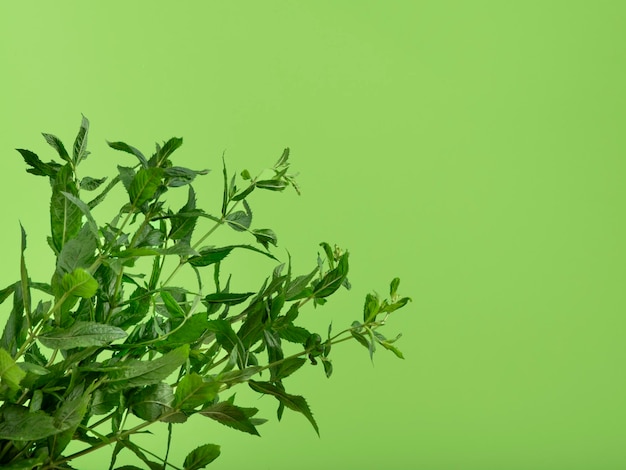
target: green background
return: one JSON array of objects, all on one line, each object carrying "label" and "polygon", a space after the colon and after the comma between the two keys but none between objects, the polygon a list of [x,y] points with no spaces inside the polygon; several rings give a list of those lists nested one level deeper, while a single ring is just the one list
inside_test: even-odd
[{"label": "green background", "polygon": [[[626,3],[621,1],[282,1],[184,2],[112,1],[3,2],[0,8],[0,138],[4,258],[0,280],[3,286],[19,277],[19,220],[29,233],[28,261],[32,278],[48,280],[53,262],[46,244],[48,187],[44,180],[27,174],[15,147],[29,148],[47,159],[53,154],[38,132],[55,133],[70,145],[83,113],[91,120],[91,156],[85,165],[97,173],[131,161],[106,146],[105,140],[124,140],[149,153],[155,142],[182,135],[186,142],[176,155],[180,164],[215,170],[198,187],[202,206],[215,207],[220,189],[219,167],[222,150],[232,170],[247,168],[253,173],[274,163],[285,145],[292,148],[292,168],[299,172],[303,193],[265,194],[251,199],[255,227],[272,227],[278,234],[283,259],[288,248],[300,273],[312,267],[321,240],[350,249],[353,287],[310,314],[311,322],[340,328],[359,318],[364,295],[373,289],[385,294],[391,277],[401,276],[400,292],[414,300],[391,321],[387,331],[405,333],[398,345],[407,356],[404,362],[381,350],[371,365],[365,349],[352,342],[334,351],[335,375],[329,380],[314,366],[286,382],[289,392],[306,395],[321,428],[320,440],[303,417],[289,412],[277,424],[274,401],[239,391],[238,400],[260,408],[270,422],[261,427],[261,440],[199,419],[174,433],[173,463],[180,465],[187,452],[206,441],[222,445],[222,456],[209,468],[304,469],[616,469],[626,466],[625,293],[624,207],[626,166]],[[257,285],[273,266],[263,260],[232,257],[235,286]],[[81,469],[103,468],[103,455],[74,462]],[[150,448],[162,452],[165,441],[159,428]]]}]

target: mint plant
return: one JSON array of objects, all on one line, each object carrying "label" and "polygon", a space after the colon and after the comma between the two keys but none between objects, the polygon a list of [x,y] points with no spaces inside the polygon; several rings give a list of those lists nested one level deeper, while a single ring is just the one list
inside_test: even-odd
[{"label": "mint plant", "polygon": [[[294,175],[289,172],[289,149],[285,149],[275,165],[255,178],[246,170],[230,176],[222,156],[223,195],[214,213],[196,206],[195,179],[209,172],[173,165],[172,156],[183,140],[175,137],[158,146],[150,157],[124,142],[107,142],[110,148],[132,155],[134,164],[118,165],[114,178],[79,176],[78,167],[91,154],[87,149],[89,122],[85,117],[70,152],[55,135],[42,134],[59,159],[45,162],[30,150],[18,149],[31,174],[47,178],[51,186],[49,246],[56,257],[49,282],[33,281],[25,263],[26,231],[21,227],[20,280],[0,291],[0,304],[12,298],[0,346],[0,467],[8,470],[69,469],[73,460],[96,450],[112,450],[109,469],[114,469],[117,456],[122,450],[134,453],[146,469],[202,469],[220,455],[220,447],[210,442],[191,451],[180,465],[169,463],[172,431],[195,413],[243,432],[258,435],[257,427],[265,421],[257,417],[257,409],[236,404],[231,388],[247,384],[253,391],[276,398],[278,420],[286,408],[302,414],[319,434],[318,425],[304,397],[287,391],[283,381],[308,364],[320,367],[328,378],[334,372],[330,356],[333,345],[353,339],[365,347],[372,357],[378,345],[403,358],[395,343],[380,332],[392,312],[405,306],[410,299],[397,294],[399,279],[391,281],[388,300],[371,293],[366,297],[361,318],[339,332],[312,333],[299,323],[305,306],[320,307],[341,287],[348,288],[348,252],[321,242],[321,254],[308,273],[294,275],[290,258],[281,264],[275,252],[278,237],[270,228],[252,228],[253,214],[249,200],[258,191],[281,192],[290,186],[300,193]],[[233,250],[253,257],[266,257],[278,263],[256,291],[231,290],[231,280],[219,272]],[[157,455],[137,444],[132,438],[157,421],[166,423],[168,434],[164,455]],[[113,190],[124,190],[126,202],[107,222],[96,222],[93,212]],[[221,226],[249,237],[249,243],[217,246],[206,243]],[[180,188],[186,192],[186,203],[176,211],[168,206],[166,197]],[[192,285],[177,285],[178,274],[185,269],[194,274]],[[79,441],[83,450],[68,451],[69,443]],[[128,415],[135,415],[139,424],[128,425]],[[125,465],[117,470],[133,470],[141,467]]]}]

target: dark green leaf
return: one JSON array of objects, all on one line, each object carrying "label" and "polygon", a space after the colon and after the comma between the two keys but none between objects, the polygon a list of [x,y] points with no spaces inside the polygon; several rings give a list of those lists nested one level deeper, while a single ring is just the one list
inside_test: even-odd
[{"label": "dark green leaf", "polygon": [[98,346],[103,346],[127,336],[125,331],[117,327],[100,323],[77,321],[70,327],[66,329],[61,328],[57,328],[40,336],[39,340],[43,345],[52,349],[63,349],[65,350],[79,347]]},{"label": "dark green leaf", "polygon": [[206,444],[195,449],[186,456],[183,466],[184,466],[184,470],[197,470],[202,469],[215,460],[220,454],[220,446],[211,444]]},{"label": "dark green leaf", "polygon": [[164,290],[159,293],[169,314],[170,314],[172,318],[185,318],[185,311],[181,308],[179,304],[169,291]]},{"label": "dark green leaf", "polygon": [[134,414],[140,418],[149,421],[155,421],[164,414],[172,410],[171,406],[174,399],[174,394],[171,386],[163,382],[150,385],[135,393],[133,393],[129,401],[129,406]]},{"label": "dark green leaf", "polygon": [[369,323],[375,320],[376,316],[379,312],[380,303],[379,299],[376,295],[372,294],[367,294],[364,305],[363,315],[363,319],[364,323]]},{"label": "dark green leaf", "polygon": [[293,343],[305,344],[307,340],[311,335],[309,331],[302,327],[295,326],[291,324],[287,326],[278,330],[278,332],[281,338]]},{"label": "dark green leaf", "polygon": [[392,299],[397,295],[397,291],[400,281],[400,279],[396,277],[396,278],[393,279],[390,284],[390,296]]},{"label": "dark green leaf", "polygon": [[[251,213],[246,211],[237,211],[229,214],[225,217],[226,223],[232,228],[237,231],[245,231],[249,228],[251,223],[252,217]],[[245,203],[245,199],[243,202]]]},{"label": "dark green leaf", "polygon": [[188,199],[185,205],[179,210],[178,214],[171,219],[171,229],[168,237],[173,240],[179,240],[183,239],[189,241],[196,224],[198,217],[188,217],[182,214],[195,210],[196,206],[196,200],[195,193],[192,186],[190,184],[188,192]]},{"label": "dark green leaf", "polygon": [[269,180],[262,180],[256,182],[256,187],[260,189],[265,189],[273,191],[283,191],[288,185],[288,183],[282,180],[278,179],[273,179]]},{"label": "dark green leaf", "polygon": [[288,158],[290,153],[290,149],[289,148],[285,148],[282,153],[281,156],[274,166],[277,169],[286,166],[288,162]]},{"label": "dark green leaf", "polygon": [[273,246],[277,246],[277,237],[275,233],[270,229],[259,229],[251,231],[255,237],[257,242],[261,244],[267,249],[269,248],[268,244],[272,244]]},{"label": "dark green leaf", "polygon": [[348,253],[344,253],[339,260],[337,266],[326,274],[323,278],[314,285],[312,296],[318,299],[330,296],[332,294],[338,290],[344,282],[348,273]]},{"label": "dark green leaf", "polygon": [[63,431],[49,438],[49,446],[52,450],[51,454],[53,458],[58,457],[71,441],[75,432],[86,413],[91,398],[90,394],[82,394],[83,390],[81,386],[80,392],[77,396],[68,400],[64,400],[54,416],[54,426]]},{"label": "dark green leaf", "polygon": [[98,227],[96,222],[91,213],[89,206],[77,197],[76,197],[69,193],[63,192],[62,194],[72,202],[83,214],[87,218],[88,224],[87,224],[97,244],[99,245],[99,236]]},{"label": "dark green leaf", "polygon": [[164,168],[164,173],[167,180],[167,185],[171,187],[178,187],[186,185],[192,183],[197,175],[204,175],[208,174],[208,170],[202,170],[198,171],[187,168],[176,166],[171,167]]},{"label": "dark green leaf", "polygon": [[256,292],[236,293],[226,293],[222,292],[218,293],[210,294],[204,297],[204,301],[209,304],[216,304],[235,305],[243,302]]},{"label": "dark green leaf", "polygon": [[5,288],[0,291],[0,304],[2,303],[9,297],[14,293],[16,285],[15,284],[11,284]]},{"label": "dark green leaf", "polygon": [[306,289],[309,284],[319,271],[319,267],[316,267],[312,272],[307,275],[302,275],[297,277],[291,281],[288,285],[286,289],[286,300],[289,301],[296,300],[307,297],[311,292],[306,291]]},{"label": "dark green leaf", "polygon": [[87,204],[90,209],[92,209],[98,205],[99,203],[103,201],[108,193],[115,185],[121,181],[120,177],[121,176],[117,175],[110,181],[108,185],[104,188],[100,194],[90,201]]},{"label": "dark green leaf", "polygon": [[16,149],[22,156],[24,160],[31,168],[27,168],[27,172],[36,175],[43,176],[47,176],[54,179],[62,165],[54,162],[50,162],[46,163],[42,162],[36,154],[26,149]]},{"label": "dark green leaf", "polygon": [[221,383],[211,380],[206,382],[199,374],[192,373],[184,376],[177,385],[175,396],[175,408],[185,411],[189,411],[212,402],[216,398]]},{"label": "dark green leaf", "polygon": [[133,155],[137,157],[143,168],[147,168],[148,164],[147,160],[143,154],[137,149],[123,142],[107,142],[107,143],[111,148],[125,152]]},{"label": "dark green leaf", "polygon": [[259,436],[258,431],[250,419],[258,410],[255,408],[241,408],[227,401],[217,403],[202,409],[199,413],[205,416],[217,421],[222,424],[240,431]]},{"label": "dark green leaf", "polygon": [[188,260],[191,265],[198,267],[204,267],[218,262],[224,259],[233,249],[238,248],[246,249],[260,253],[272,259],[277,260],[274,256],[266,252],[249,245],[233,245],[229,246],[216,248],[213,247],[203,248],[199,251],[199,256],[194,256]]},{"label": "dark green leaf", "polygon": [[250,184],[247,188],[240,192],[234,195],[232,198],[233,201],[239,201],[244,199],[256,188],[255,184]]},{"label": "dark green leaf", "polygon": [[295,357],[297,358],[289,358],[285,360],[276,367],[275,380],[281,380],[287,377],[292,374],[303,366],[306,362],[306,358]]},{"label": "dark green leaf", "polygon": [[319,435],[319,429],[315,420],[305,399],[301,396],[291,395],[268,382],[257,382],[250,379],[249,384],[251,388],[259,393],[273,395],[280,403],[294,411],[302,413],[307,418],[314,428],[317,434]]},{"label": "dark green leaf", "polygon": [[157,146],[156,162],[150,161],[158,166],[162,166],[168,157],[183,144],[183,139],[174,137],[165,142],[162,148]]},{"label": "dark green leaf", "polygon": [[71,162],[69,155],[60,139],[52,134],[42,133],[47,143],[56,150],[60,158],[67,162]]},{"label": "dark green leaf", "polygon": [[70,273],[79,268],[88,268],[95,260],[95,253],[97,245],[96,240],[86,223],[76,237],[68,241],[63,247],[57,259],[57,269],[60,274]]},{"label": "dark green leaf", "polygon": [[82,116],[82,120],[80,128],[74,143],[73,150],[73,159],[75,165],[86,158],[90,153],[86,150],[88,137],[89,123],[88,119],[84,116]]},{"label": "dark green leaf", "polygon": [[104,183],[108,179],[105,177],[97,179],[90,177],[83,177],[80,182],[80,188],[89,191],[94,191]]}]

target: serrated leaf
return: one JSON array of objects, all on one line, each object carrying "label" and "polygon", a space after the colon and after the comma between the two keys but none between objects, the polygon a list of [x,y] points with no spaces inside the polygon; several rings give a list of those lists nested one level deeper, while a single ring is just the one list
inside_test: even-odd
[{"label": "serrated leaf", "polygon": [[7,386],[11,391],[18,391],[20,383],[26,374],[15,362],[12,356],[4,349],[0,348],[0,379],[2,384]]},{"label": "serrated leaf", "polygon": [[260,189],[264,189],[272,191],[283,191],[288,185],[288,183],[280,179],[271,179],[269,180],[265,180],[257,181],[255,185]]},{"label": "serrated leaf", "polygon": [[86,413],[91,398],[91,394],[81,394],[76,397],[68,400],[64,400],[54,416],[54,425],[63,431],[49,438],[49,446],[52,450],[51,455],[53,458],[58,457],[71,441],[75,432]]},{"label": "serrated leaf", "polygon": [[311,335],[309,331],[302,327],[297,326],[290,324],[285,327],[278,330],[278,334],[279,334],[281,338],[293,343],[305,344],[308,339]]},{"label": "serrated leaf", "polygon": [[294,279],[287,285],[286,292],[285,296],[287,301],[297,300],[303,298],[307,297],[313,291],[306,291],[307,287],[319,271],[319,267],[316,267],[312,272],[307,275],[303,275],[299,276]]},{"label": "serrated leaf", "polygon": [[31,151],[24,149],[16,149],[21,155],[23,159],[31,168],[27,168],[27,172],[36,175],[43,176],[47,176],[54,179],[62,165],[52,162],[45,163],[39,159],[37,155]]},{"label": "serrated leaf", "polygon": [[251,231],[255,237],[257,242],[263,245],[267,249],[269,248],[269,244],[272,244],[273,246],[277,246],[277,237],[275,233],[270,229],[259,229]]},{"label": "serrated leaf", "polygon": [[208,174],[209,170],[201,170],[199,171],[177,166],[172,166],[164,169],[164,174],[167,179],[167,185],[171,187],[178,187],[190,184],[192,183],[197,175],[204,175]]},{"label": "serrated leaf", "polygon": [[141,164],[143,168],[147,168],[148,164],[147,160],[143,154],[138,149],[123,142],[111,142],[107,141],[107,143],[111,148],[125,152],[135,156]]},{"label": "serrated leaf", "polygon": [[185,214],[196,209],[196,197],[192,186],[189,186],[187,203],[180,209],[176,215],[171,218],[171,229],[168,237],[173,240],[190,240],[198,218],[197,216],[188,217]]},{"label": "serrated leaf", "polygon": [[258,431],[250,419],[258,410],[255,408],[241,408],[227,401],[217,403],[202,409],[200,414],[231,428],[254,435],[259,436]]},{"label": "serrated leaf", "polygon": [[166,379],[187,360],[190,350],[189,345],[184,345],[156,359],[147,361],[129,360],[119,370],[111,372],[111,378],[108,380],[114,389],[135,387],[154,384]]},{"label": "serrated leaf", "polygon": [[159,168],[141,168],[135,175],[128,190],[130,202],[132,206],[137,208],[142,206],[146,202],[153,198],[161,182],[162,174],[163,170]]},{"label": "serrated leaf", "polygon": [[89,126],[89,121],[83,114],[80,128],[76,138],[75,139],[73,147],[73,156],[74,164],[76,165],[87,157],[89,153],[86,149],[87,145]]},{"label": "serrated leaf", "polygon": [[49,332],[39,336],[39,340],[43,345],[52,349],[63,349],[65,350],[79,347],[100,346],[104,346],[127,336],[125,331],[117,327],[101,323],[77,321],[70,327],[66,329],[62,328],[57,328]]},{"label": "serrated leaf", "polygon": [[72,177],[72,170],[69,164],[63,167],[56,175],[52,188],[52,193],[50,210],[51,224],[52,240],[55,250],[60,252],[64,244],[70,239],[75,237],[82,226],[82,214],[79,208],[66,197],[63,193],[68,193],[73,195],[77,195],[77,189]]},{"label": "serrated leaf", "polygon": [[164,143],[163,147],[157,147],[157,151],[155,156],[157,160],[153,162],[151,158],[151,162],[156,166],[163,166],[163,164],[169,156],[183,144],[183,139],[174,137]]},{"label": "serrated leaf", "polygon": [[63,431],[54,425],[54,418],[42,411],[30,412],[28,408],[16,405],[5,405],[0,411],[0,439],[20,441],[34,441],[48,437]]},{"label": "serrated leaf", "polygon": [[172,410],[172,403],[174,399],[174,394],[172,388],[168,383],[160,382],[156,384],[150,385],[135,393],[133,393],[128,403],[131,410],[136,416],[147,421],[154,421],[166,413]]},{"label": "serrated leaf", "polygon": [[237,293],[227,293],[221,292],[219,293],[210,294],[204,297],[204,301],[209,304],[216,304],[235,305],[243,302],[251,296],[255,294],[255,292]]},{"label": "serrated leaf", "polygon": [[94,296],[98,289],[98,283],[84,268],[77,268],[71,273],[66,273],[62,279],[62,287],[65,293],[73,296],[85,298],[90,298]]},{"label": "serrated leaf", "polygon": [[97,223],[91,213],[89,206],[77,197],[71,194],[66,192],[61,193],[84,214],[87,219],[87,224],[98,246],[100,242],[99,239],[99,235]]},{"label": "serrated leaf", "polygon": [[107,177],[97,179],[90,177],[83,177],[80,182],[80,188],[89,191],[93,191],[100,187],[107,179]]},{"label": "serrated leaf", "polygon": [[275,376],[274,380],[281,380],[289,376],[299,369],[307,362],[305,358],[296,357],[294,358],[289,358],[280,363],[276,368]]},{"label": "serrated leaf", "polygon": [[264,251],[249,245],[232,245],[230,246],[222,247],[218,248],[212,247],[203,248],[199,251],[199,255],[191,258],[187,261],[193,266],[200,267],[208,266],[223,260],[227,256],[228,256],[233,249],[240,248],[260,253],[272,259],[277,260],[273,255]]},{"label": "serrated leaf", "polygon": [[95,253],[97,245],[96,240],[88,225],[89,224],[85,224],[77,236],[66,243],[61,250],[57,259],[57,269],[60,274],[71,273],[77,268],[87,268],[92,264],[95,259]]},{"label": "serrated leaf", "polygon": [[291,395],[280,389],[269,382],[257,382],[250,379],[249,384],[252,389],[260,393],[272,395],[283,405],[292,410],[303,414],[309,420],[319,437],[319,428],[304,397],[295,395]]},{"label": "serrated leaf", "polygon": [[212,444],[206,444],[195,449],[186,456],[183,466],[184,466],[184,470],[197,470],[202,469],[215,460],[220,454],[220,446]]},{"label": "serrated leaf", "polygon": [[[252,216],[249,211],[237,211],[229,214],[225,217],[226,223],[232,228],[237,231],[246,231],[250,227]],[[246,203],[244,199],[244,206]]]},{"label": "serrated leaf", "polygon": [[317,300],[331,295],[338,290],[344,282],[348,273],[349,266],[348,265],[348,253],[346,252],[340,258],[336,267],[330,271],[319,281],[314,285],[312,294]]},{"label": "serrated leaf", "polygon": [[216,398],[221,383],[214,381],[205,381],[202,377],[195,373],[191,373],[184,376],[177,385],[175,396],[175,408],[185,411],[189,411],[212,402]]}]

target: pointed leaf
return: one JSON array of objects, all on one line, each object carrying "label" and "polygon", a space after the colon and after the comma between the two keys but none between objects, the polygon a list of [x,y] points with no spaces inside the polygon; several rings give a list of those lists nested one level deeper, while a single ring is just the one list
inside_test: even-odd
[{"label": "pointed leaf", "polygon": [[148,386],[136,393],[132,394],[128,405],[136,416],[147,421],[154,421],[164,414],[172,410],[171,406],[174,399],[174,395],[171,385],[161,382],[156,384]]},{"label": "pointed leaf", "polygon": [[184,345],[156,359],[145,361],[138,361],[132,360],[126,361],[124,366],[119,370],[111,372],[111,377],[108,382],[116,388],[128,388],[154,384],[166,379],[186,361],[190,350],[189,345]]},{"label": "pointed leaf", "polygon": [[0,409],[0,439],[23,441],[34,441],[45,438],[63,431],[54,425],[54,418],[41,411],[34,412],[30,412],[28,408],[16,405],[8,405]]},{"label": "pointed leaf", "polygon": [[4,349],[0,349],[0,379],[2,384],[8,386],[9,390],[15,391],[19,389],[20,381],[27,375],[15,362],[12,356]]},{"label": "pointed leaf", "polygon": [[127,336],[125,331],[117,327],[101,323],[77,321],[70,327],[66,329],[58,328],[39,336],[39,340],[43,345],[52,349],[63,349],[65,350],[79,347],[100,346],[104,346]]},{"label": "pointed leaf", "polygon": [[86,150],[88,137],[89,123],[88,119],[83,115],[81,125],[73,146],[73,159],[75,165],[86,158],[88,156],[89,152]]},{"label": "pointed leaf", "polygon": [[212,402],[216,398],[221,383],[214,381],[205,381],[202,377],[195,373],[191,373],[184,376],[180,381],[176,389],[175,400],[175,408],[186,411],[189,411]]},{"label": "pointed leaf", "polygon": [[80,182],[80,188],[89,191],[94,191],[104,183],[108,179],[105,177],[97,179],[90,177],[83,177]]},{"label": "pointed leaf", "polygon": [[69,239],[74,238],[82,226],[82,215],[80,209],[67,198],[63,193],[69,193],[73,195],[77,195],[77,189],[72,177],[72,170],[69,164],[63,167],[57,174],[53,184],[50,211],[51,220],[52,242],[57,252],[60,252],[63,246]]},{"label": "pointed leaf", "polygon": [[184,466],[184,470],[197,470],[202,469],[215,460],[220,454],[220,446],[212,444],[206,444],[195,449],[186,456],[183,466]]},{"label": "pointed leaf", "polygon": [[62,166],[55,162],[50,162],[46,163],[42,162],[36,154],[26,149],[16,149],[22,156],[24,160],[31,168],[27,168],[27,172],[36,175],[43,176],[47,176],[53,179],[56,177],[57,173]]},{"label": "pointed leaf", "polygon": [[123,142],[111,142],[107,141],[107,143],[111,148],[125,152],[133,155],[137,157],[143,168],[148,168],[148,163],[145,157],[138,149]]},{"label": "pointed leaf", "polygon": [[132,181],[128,190],[130,201],[133,206],[137,208],[141,206],[146,202],[153,198],[161,182],[162,173],[162,169],[158,168],[150,168],[146,169],[142,168],[137,172]]},{"label": "pointed leaf", "polygon": [[227,401],[225,401],[207,407],[201,410],[200,414],[215,420],[224,425],[247,433],[259,436],[259,433],[250,419],[258,410],[255,408],[241,408]]},{"label": "pointed leaf", "polygon": [[51,134],[42,133],[47,143],[56,150],[60,158],[66,161],[66,162],[70,162],[70,158],[61,140],[57,137]]},{"label": "pointed leaf", "polygon": [[66,273],[62,279],[62,287],[65,292],[70,295],[85,298],[90,298],[94,296],[98,289],[98,283],[84,268],[77,268],[71,273]]}]

